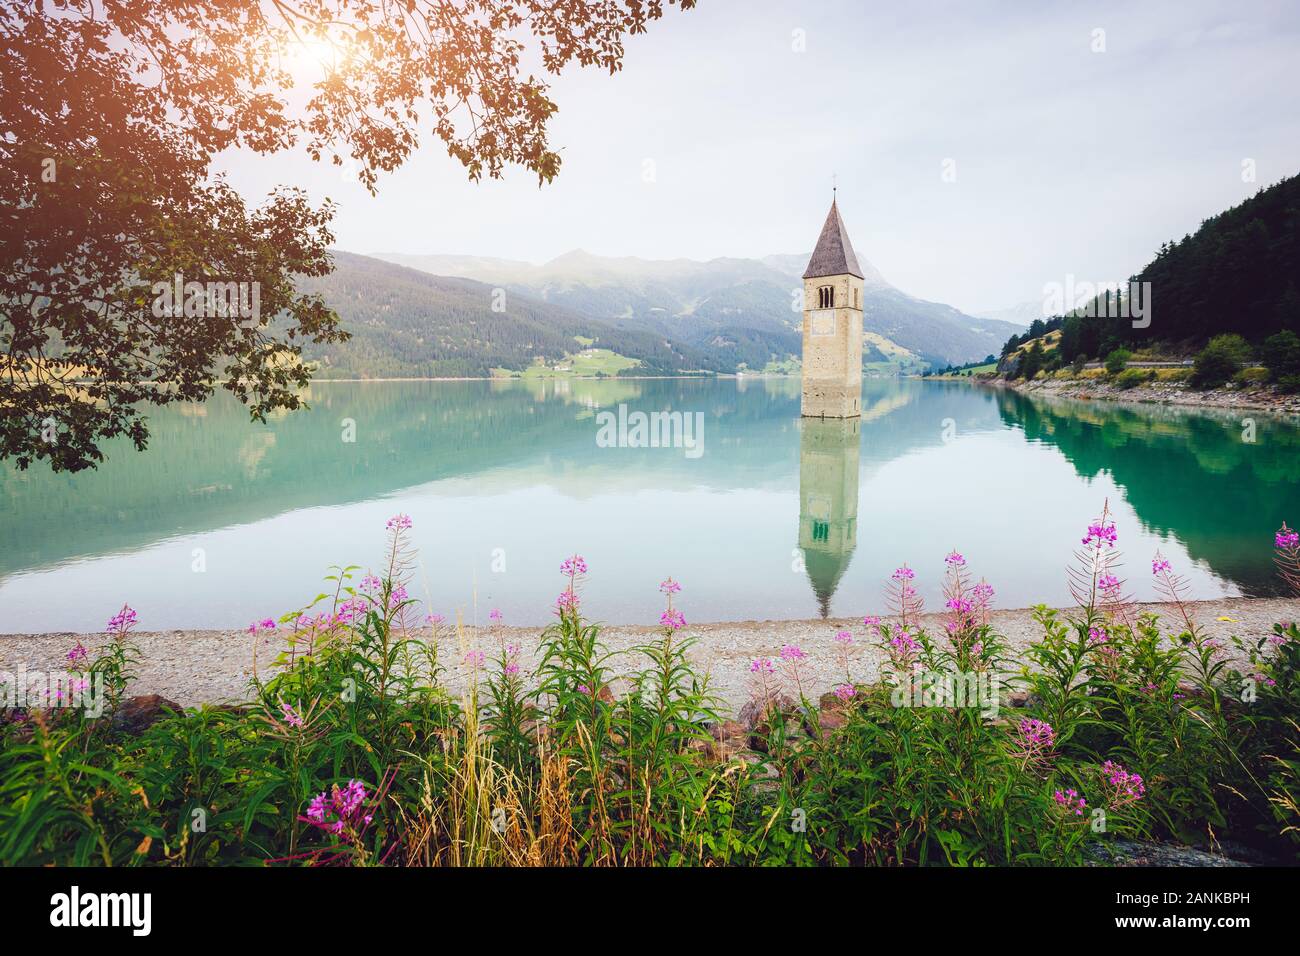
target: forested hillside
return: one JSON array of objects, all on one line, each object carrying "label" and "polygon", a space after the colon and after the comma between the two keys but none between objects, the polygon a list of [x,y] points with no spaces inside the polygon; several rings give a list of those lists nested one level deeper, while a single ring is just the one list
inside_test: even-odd
[{"label": "forested hillside", "polygon": [[1077,356],[1096,359],[1121,346],[1130,348],[1166,345],[1189,351],[1217,334],[1237,334],[1254,344],[1282,330],[1300,331],[1300,177],[1292,177],[1259,192],[1242,203],[1204,221],[1194,235],[1161,246],[1154,259],[1133,277],[1133,281],[1150,283],[1150,325],[1136,329],[1130,317],[1108,315],[1104,296],[1095,300],[1096,317],[1078,313],[1035,322],[1026,334],[1009,340],[1002,354],[1060,328],[1059,361],[1067,364]]}]

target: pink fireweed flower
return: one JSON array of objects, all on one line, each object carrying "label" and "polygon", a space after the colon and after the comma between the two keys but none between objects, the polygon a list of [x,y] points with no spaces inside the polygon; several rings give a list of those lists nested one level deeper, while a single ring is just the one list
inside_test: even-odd
[{"label": "pink fireweed flower", "polygon": [[773,661],[767,657],[752,660],[749,668],[750,676],[750,691],[752,698],[758,701],[761,709],[765,709],[771,701],[775,699],[777,692],[777,686],[775,676],[776,668]]},{"label": "pink fireweed flower", "polygon": [[1037,768],[1046,763],[1055,742],[1054,728],[1042,720],[1026,718],[1021,720],[1015,729],[1012,756],[1020,760],[1024,769]]},{"label": "pink fireweed flower", "polygon": [[1018,726],[1018,733],[1022,744],[1027,747],[1037,747],[1044,748],[1051,747],[1054,743],[1054,730],[1050,724],[1037,719],[1022,719]]},{"label": "pink fireweed flower", "polygon": [[835,639],[838,643],[847,645],[853,643],[853,637],[851,631],[840,631],[835,635]]},{"label": "pink fireweed flower", "polygon": [[1117,533],[1114,524],[1093,523],[1089,527],[1086,535],[1082,540],[1083,545],[1089,545],[1095,542],[1095,546],[1099,551],[1104,547],[1114,547],[1117,541]]},{"label": "pink fireweed flower", "polygon": [[960,616],[969,616],[974,609],[972,602],[966,598],[957,597],[946,602],[946,607],[951,611]]},{"label": "pink fireweed flower", "polygon": [[1077,816],[1082,816],[1087,805],[1086,800],[1079,795],[1078,791],[1071,789],[1064,791],[1057,789],[1054,794],[1054,800],[1060,808]]},{"label": "pink fireweed flower", "polygon": [[369,593],[381,591],[382,586],[382,581],[376,576],[372,574],[367,574],[362,579],[359,586],[362,591]]},{"label": "pink fireweed flower", "polygon": [[137,623],[137,612],[124,604],[122,609],[109,620],[105,631],[122,635]]},{"label": "pink fireweed flower", "polygon": [[560,569],[562,574],[571,577],[578,575],[586,574],[588,570],[587,564],[582,556],[576,554],[563,561]]},{"label": "pink fireweed flower", "polygon": [[471,650],[465,656],[463,662],[474,668],[478,668],[482,666],[484,662],[484,652]]},{"label": "pink fireweed flower", "polygon": [[285,702],[281,702],[280,707],[285,721],[290,727],[301,728],[305,725],[303,719],[299,716],[291,705]]},{"label": "pink fireweed flower", "polygon": [[409,530],[412,526],[412,521],[408,514],[398,514],[388,519],[386,526],[387,530]]},{"label": "pink fireweed flower", "polygon": [[679,630],[686,626],[686,622],[681,611],[675,610],[665,610],[661,616],[660,620],[660,624],[671,631]]},{"label": "pink fireweed flower", "polygon": [[971,593],[972,598],[977,605],[983,607],[988,605],[995,593],[993,586],[983,581],[982,581],[973,586]]},{"label": "pink fireweed flower", "polygon": [[489,613],[489,620],[494,623],[500,623],[503,619],[502,612],[498,609],[492,609]]},{"label": "pink fireweed flower", "polygon": [[436,627],[445,622],[445,618],[443,614],[432,613],[426,616],[426,622]]},{"label": "pink fireweed flower", "polygon": [[780,656],[783,661],[791,662],[804,659],[807,655],[802,649],[795,645],[786,644],[781,647]]},{"label": "pink fireweed flower", "polygon": [[577,593],[571,590],[565,590],[556,598],[556,608],[559,613],[567,612],[576,613],[579,606],[579,599]]},{"label": "pink fireweed flower", "polygon": [[1111,574],[1104,574],[1097,580],[1098,587],[1107,597],[1112,598],[1117,596],[1122,587],[1122,582],[1115,576]]},{"label": "pink fireweed flower", "polygon": [[670,595],[681,591],[681,585],[670,577],[659,584],[659,589],[662,593]]},{"label": "pink fireweed flower", "polygon": [[76,664],[85,661],[88,656],[88,650],[78,641],[71,650],[66,653],[66,659],[69,663]]},{"label": "pink fireweed flower", "polygon": [[844,701],[851,699],[855,696],[856,690],[851,684],[841,684],[834,689],[834,693],[837,698]]},{"label": "pink fireweed flower", "polygon": [[881,619],[876,616],[868,616],[863,619],[864,626],[870,628],[874,628],[878,630],[881,624]]},{"label": "pink fireweed flower", "polygon": [[520,650],[519,645],[511,643],[507,645],[505,649],[505,661],[503,669],[504,674],[508,676],[514,676],[520,674],[520,667],[518,661]]},{"label": "pink fireweed flower", "polygon": [[915,572],[904,564],[893,572],[892,578],[897,581],[910,580],[915,578]]},{"label": "pink fireweed flower", "polygon": [[350,624],[359,616],[365,616],[366,608],[364,601],[357,599],[348,599],[339,604],[334,615],[335,622],[341,624]]},{"label": "pink fireweed flower", "polygon": [[943,560],[951,567],[963,567],[966,563],[965,557],[955,550],[947,555]]},{"label": "pink fireweed flower", "polygon": [[1152,559],[1152,574],[1157,575],[1163,572],[1167,572],[1171,570],[1171,563],[1166,559],[1159,557]]},{"label": "pink fireweed flower", "polygon": [[307,811],[305,820],[333,834],[356,833],[373,821],[373,815],[363,811],[368,795],[363,784],[354,779],[344,788],[334,785],[329,796],[324,791],[311,799]]},{"label": "pink fireweed flower", "polygon": [[271,618],[267,618],[257,622],[250,624],[247,630],[251,634],[255,634],[259,631],[266,631],[275,630],[277,626],[275,620]]},{"label": "pink fireweed flower", "polygon": [[1281,549],[1290,549],[1300,547],[1300,532],[1288,528],[1284,525],[1282,530],[1275,533],[1275,547]]},{"label": "pink fireweed flower", "polygon": [[920,644],[905,630],[900,630],[890,638],[885,650],[888,655],[892,666],[896,672],[905,672],[910,670],[916,661]]},{"label": "pink fireweed flower", "polygon": [[577,690],[584,695],[591,696],[591,689],[585,684],[577,684]]},{"label": "pink fireweed flower", "polygon": [[1114,761],[1108,760],[1100,768],[1107,807],[1115,807],[1133,803],[1143,798],[1145,794],[1145,785],[1140,775],[1128,772],[1122,765]]},{"label": "pink fireweed flower", "polygon": [[319,823],[324,822],[328,807],[326,794],[322,792],[313,797],[308,806],[307,815],[311,821]]},{"label": "pink fireweed flower", "polygon": [[920,645],[906,631],[901,631],[891,639],[890,646],[901,653],[907,654],[914,653]]}]

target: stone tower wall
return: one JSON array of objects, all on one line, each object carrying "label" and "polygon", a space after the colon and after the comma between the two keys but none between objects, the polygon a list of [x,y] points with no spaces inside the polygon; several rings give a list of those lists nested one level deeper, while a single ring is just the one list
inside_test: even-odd
[{"label": "stone tower wall", "polygon": [[[852,274],[804,279],[802,400],[801,413],[806,417],[851,418],[860,416],[863,330],[862,311],[863,281]],[[828,285],[834,288],[834,309],[818,309],[818,289]]]}]

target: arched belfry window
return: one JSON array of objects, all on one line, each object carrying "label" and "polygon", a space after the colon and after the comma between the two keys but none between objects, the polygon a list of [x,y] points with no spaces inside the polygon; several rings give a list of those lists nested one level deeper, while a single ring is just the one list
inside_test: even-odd
[{"label": "arched belfry window", "polygon": [[833,286],[823,286],[818,288],[818,309],[832,308],[834,303]]}]

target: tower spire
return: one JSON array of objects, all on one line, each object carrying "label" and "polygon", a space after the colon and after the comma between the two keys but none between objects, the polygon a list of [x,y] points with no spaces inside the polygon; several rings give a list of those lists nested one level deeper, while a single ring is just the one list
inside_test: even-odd
[{"label": "tower spire", "polygon": [[833,202],[813,253],[803,277],[808,278],[848,274],[863,279],[864,275],[857,259],[838,210],[834,197]]}]

